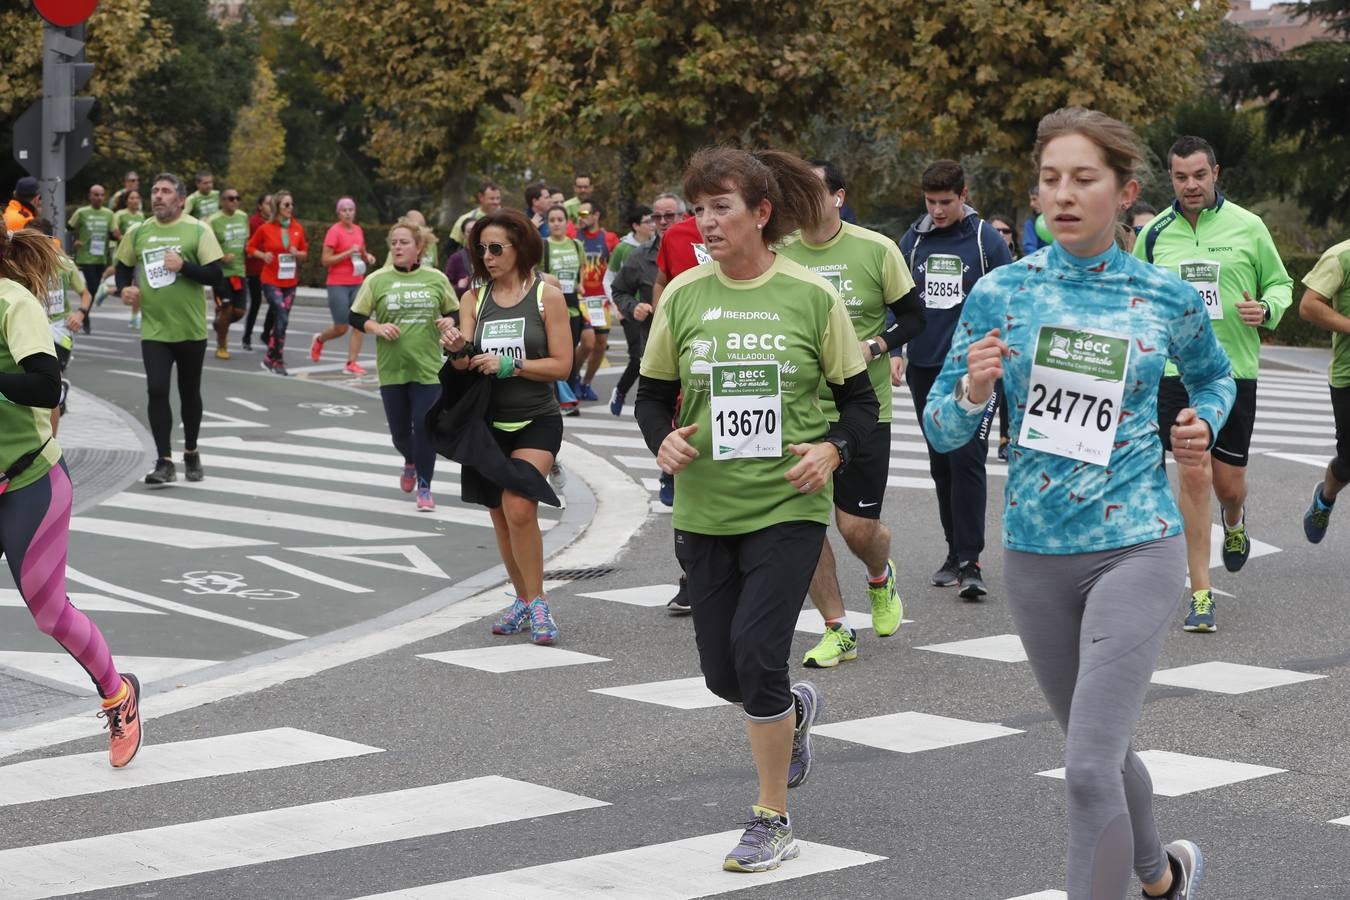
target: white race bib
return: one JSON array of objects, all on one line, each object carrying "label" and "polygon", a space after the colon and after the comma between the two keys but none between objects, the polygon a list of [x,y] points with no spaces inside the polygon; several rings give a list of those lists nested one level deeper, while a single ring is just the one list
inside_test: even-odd
[{"label": "white race bib", "polygon": [[296,266],[297,260],[295,254],[283,253],[278,255],[277,260],[277,276],[278,280],[293,280],[296,276]]},{"label": "white race bib", "polygon": [[1107,332],[1084,331],[1065,326],[1043,325],[1038,333],[1019,440],[1021,446],[1105,467],[1109,463],[1119,422],[1130,349],[1129,337]]},{"label": "white race bib", "polygon": [[712,433],[714,461],[747,458],[777,458],[782,456],[782,424],[780,370],[776,361],[712,364],[710,381]]},{"label": "white race bib", "polygon": [[608,327],[606,315],[606,299],[602,296],[584,298],[584,302],[589,321],[593,328],[603,328]]},{"label": "white race bib", "polygon": [[106,236],[101,235],[97,236],[91,236],[89,251],[90,256],[100,257],[104,256],[106,252]]},{"label": "white race bib", "polygon": [[931,309],[948,309],[960,305],[964,299],[963,280],[964,264],[960,257],[946,254],[935,254],[928,257],[925,266],[925,306]]},{"label": "white race bib", "polygon": [[1195,288],[1205,302],[1205,306],[1211,320],[1219,320],[1223,318],[1223,307],[1219,287],[1221,266],[1220,262],[1212,260],[1190,260],[1179,263],[1178,270],[1181,278]]},{"label": "white race bib", "polygon": [[480,346],[483,353],[492,353],[522,361],[525,361],[525,318],[486,321],[482,323]]},{"label": "white race bib", "polygon": [[703,243],[696,243],[692,245],[697,264],[701,265],[712,261],[713,258]]},{"label": "white race bib", "polygon": [[575,293],[575,280],[574,276],[570,276],[558,275],[561,293],[568,294]]},{"label": "white race bib", "polygon": [[350,257],[354,276],[363,276],[366,272],[366,263],[363,257],[359,254],[355,254]]},{"label": "white race bib", "polygon": [[161,248],[147,249],[142,252],[142,264],[144,271],[147,285],[154,289],[163,289],[173,284],[176,280],[176,273],[167,269],[164,264],[165,253],[170,249],[180,252],[177,248]]}]

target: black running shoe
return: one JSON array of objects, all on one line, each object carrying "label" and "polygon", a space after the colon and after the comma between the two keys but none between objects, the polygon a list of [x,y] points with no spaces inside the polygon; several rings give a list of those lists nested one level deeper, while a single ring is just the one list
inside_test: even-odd
[{"label": "black running shoe", "polygon": [[672,615],[688,615],[693,611],[688,598],[687,587],[687,579],[682,575],[679,582],[679,588],[677,593],[667,604],[667,610]]},{"label": "black running shoe", "polygon": [[185,453],[184,458],[185,476],[187,481],[192,482],[201,482],[205,476],[200,457],[199,452]]},{"label": "black running shoe", "polygon": [[955,555],[949,555],[939,569],[931,577],[931,583],[935,586],[943,587],[956,586],[959,581],[959,570],[958,561]]},{"label": "black running shoe", "polygon": [[163,485],[177,480],[176,470],[172,460],[160,458],[156,462],[153,471],[145,476],[144,482],[149,485]]},{"label": "black running shoe", "polygon": [[966,600],[979,600],[987,594],[987,589],[982,579],[980,567],[978,561],[969,561],[961,565],[958,572],[958,583],[960,587],[960,597]]}]

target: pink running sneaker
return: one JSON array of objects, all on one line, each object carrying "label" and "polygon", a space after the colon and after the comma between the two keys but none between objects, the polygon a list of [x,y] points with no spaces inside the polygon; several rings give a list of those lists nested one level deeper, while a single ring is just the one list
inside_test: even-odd
[{"label": "pink running sneaker", "polygon": [[310,359],[317,364],[320,360],[324,343],[319,335],[315,334],[310,349]]},{"label": "pink running sneaker", "polygon": [[419,512],[435,510],[435,502],[428,487],[420,487],[417,492],[416,507]]},{"label": "pink running sneaker", "polygon": [[345,365],[344,370],[349,374],[359,376],[368,374],[366,369],[357,362],[355,361],[350,361]]},{"label": "pink running sneaker", "polygon": [[399,483],[401,490],[406,493],[411,493],[416,485],[416,475],[415,466],[411,464],[405,464],[402,471]]}]

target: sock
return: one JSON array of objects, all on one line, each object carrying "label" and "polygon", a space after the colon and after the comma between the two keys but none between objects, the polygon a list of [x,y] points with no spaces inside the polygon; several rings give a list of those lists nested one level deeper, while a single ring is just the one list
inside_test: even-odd
[{"label": "sock", "polygon": [[752,806],[752,810],[756,815],[772,819],[778,819],[786,825],[789,821],[786,813],[775,810],[756,804]]},{"label": "sock", "polygon": [[1328,501],[1323,495],[1324,484],[1319,484],[1315,493],[1315,499],[1318,505],[1325,509],[1330,509],[1334,507],[1335,499]]},{"label": "sock", "polygon": [[827,618],[825,622],[828,629],[836,625],[840,626],[845,632],[853,633],[849,623],[847,615],[836,618]]},{"label": "sock", "polygon": [[867,580],[869,585],[875,587],[884,585],[891,575],[891,568],[888,562],[884,572],[880,576],[874,577],[868,575]]},{"label": "sock", "polygon": [[1221,522],[1225,531],[1228,532],[1234,531],[1245,524],[1245,506],[1240,515],[1239,522],[1230,526],[1227,519],[1225,511],[1221,509]]},{"label": "sock", "polygon": [[120,690],[113,696],[102,700],[102,708],[109,709],[121,704],[127,697],[129,693],[129,685],[124,679]]}]

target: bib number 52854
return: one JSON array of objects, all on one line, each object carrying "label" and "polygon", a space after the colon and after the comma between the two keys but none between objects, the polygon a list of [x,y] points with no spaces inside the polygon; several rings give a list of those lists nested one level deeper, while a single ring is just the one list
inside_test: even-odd
[{"label": "bib number 52854", "polygon": [[1114,446],[1130,351],[1129,338],[1119,334],[1081,330],[1065,326],[1045,325],[1038,332],[1019,441],[1022,446],[1098,465],[1107,465]]},{"label": "bib number 52854", "polygon": [[746,458],[775,458],[782,457],[780,369],[775,361],[762,362],[716,364],[712,366],[710,387],[711,399],[712,440],[715,461]]}]

